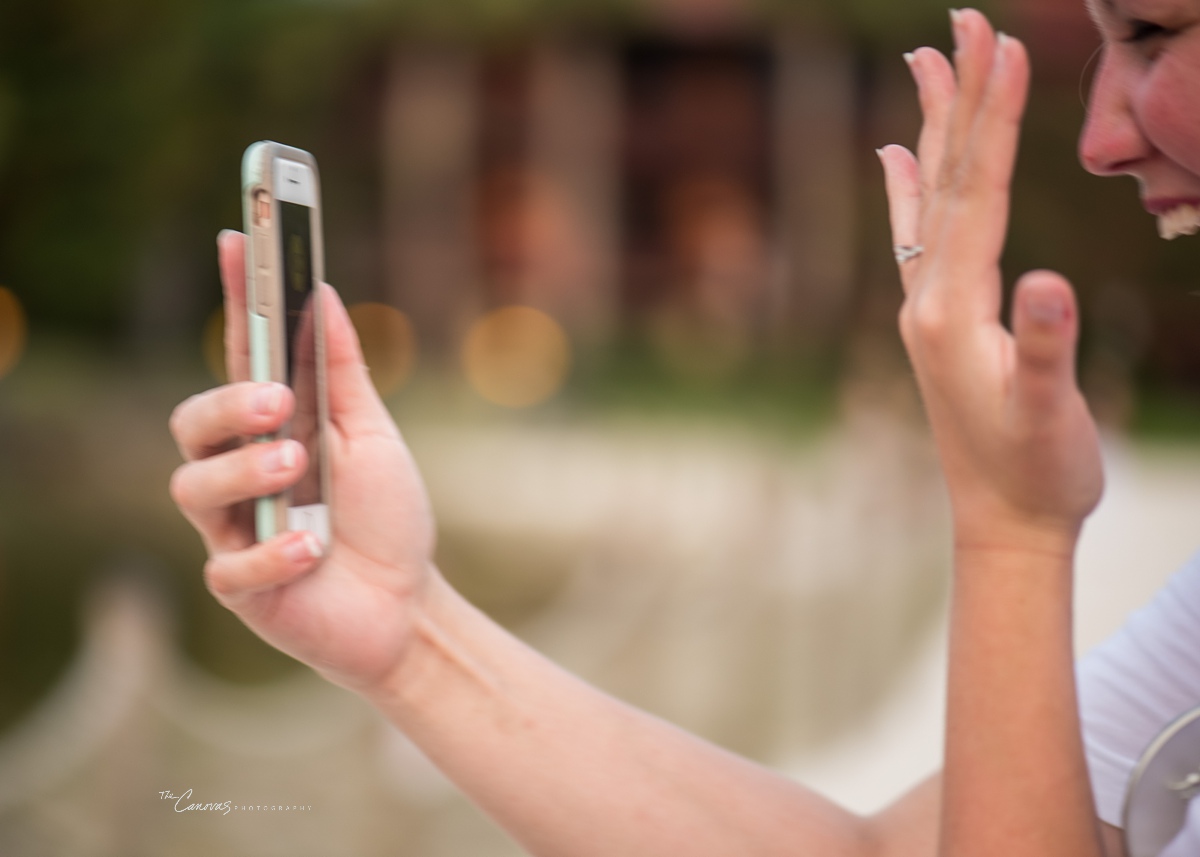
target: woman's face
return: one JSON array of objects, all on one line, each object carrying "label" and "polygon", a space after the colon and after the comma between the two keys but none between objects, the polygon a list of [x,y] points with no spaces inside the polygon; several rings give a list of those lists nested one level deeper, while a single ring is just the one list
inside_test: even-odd
[{"label": "woman's face", "polygon": [[1200,230],[1200,0],[1086,0],[1104,41],[1080,144],[1080,157],[1087,170],[1099,175],[1129,174],[1138,179],[1145,208],[1157,218],[1164,238]]}]

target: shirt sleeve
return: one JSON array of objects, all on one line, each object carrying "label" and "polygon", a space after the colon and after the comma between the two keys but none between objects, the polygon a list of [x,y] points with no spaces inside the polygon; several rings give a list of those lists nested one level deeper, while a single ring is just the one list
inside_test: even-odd
[{"label": "shirt sleeve", "polygon": [[1132,770],[1145,748],[1171,721],[1200,704],[1200,553],[1194,555],[1147,605],[1134,613],[1120,631],[1085,656],[1076,667],[1085,749],[1100,819],[1119,827],[1126,789]]}]

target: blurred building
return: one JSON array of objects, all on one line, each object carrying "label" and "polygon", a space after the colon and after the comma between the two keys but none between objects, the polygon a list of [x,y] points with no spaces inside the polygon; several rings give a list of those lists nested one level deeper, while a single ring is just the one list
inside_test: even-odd
[{"label": "blurred building", "polygon": [[854,53],[833,27],[768,28],[739,3],[662,4],[649,26],[542,29],[494,43],[398,42],[393,51],[382,96],[387,298],[412,314],[418,328],[444,350],[482,309],[518,302],[544,309],[584,342],[604,341],[620,327],[646,334],[678,363],[737,361],[765,341],[796,337],[817,343],[836,332],[850,296],[854,262],[857,97]]}]

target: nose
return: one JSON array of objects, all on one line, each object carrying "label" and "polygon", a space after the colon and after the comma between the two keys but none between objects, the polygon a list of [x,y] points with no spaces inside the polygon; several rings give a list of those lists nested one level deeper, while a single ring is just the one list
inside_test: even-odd
[{"label": "nose", "polygon": [[1105,49],[1092,85],[1086,119],[1079,143],[1079,157],[1084,167],[1093,174],[1107,176],[1132,172],[1140,162],[1153,154],[1153,148],[1139,127],[1133,107],[1133,88],[1132,69]]}]

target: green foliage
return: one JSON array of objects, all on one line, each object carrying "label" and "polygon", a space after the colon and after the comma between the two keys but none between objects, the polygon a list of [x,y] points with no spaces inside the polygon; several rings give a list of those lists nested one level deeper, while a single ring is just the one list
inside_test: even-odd
[{"label": "green foliage", "polygon": [[226,213],[237,201],[238,159],[246,144],[269,133],[309,142],[320,135],[327,113],[355,69],[350,57],[374,38],[364,11],[329,5],[231,0],[108,0],[102,3],[55,0],[10,0],[0,11],[0,282],[14,288],[34,317],[95,332],[119,332],[149,247],[182,220],[199,233],[210,256],[215,224],[232,225]]}]

